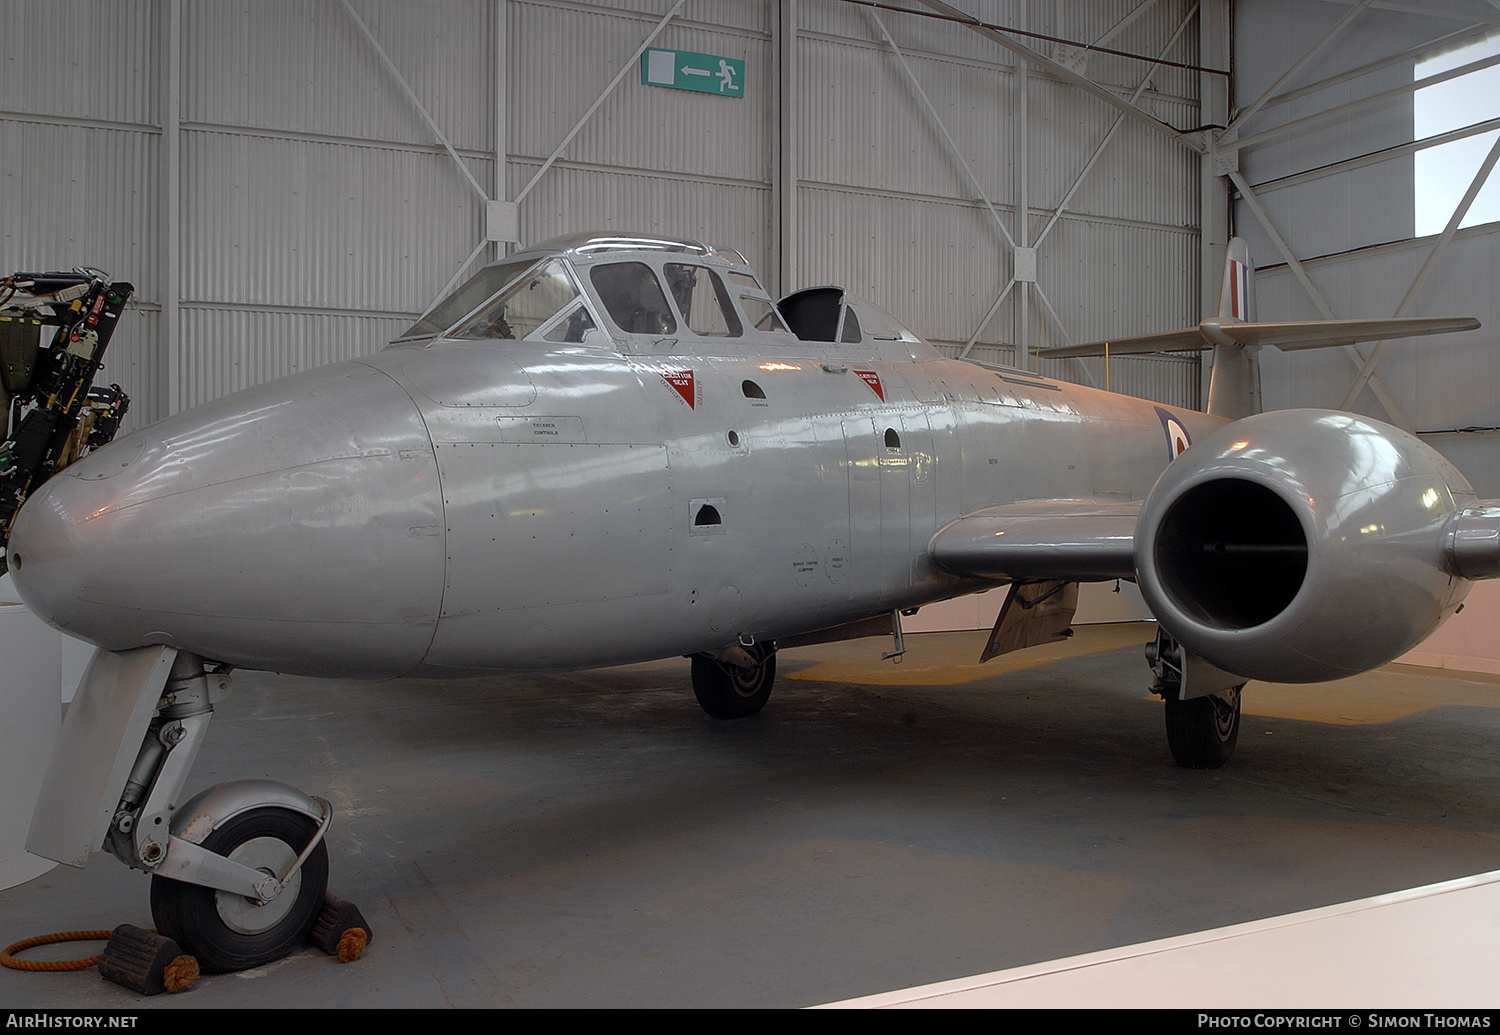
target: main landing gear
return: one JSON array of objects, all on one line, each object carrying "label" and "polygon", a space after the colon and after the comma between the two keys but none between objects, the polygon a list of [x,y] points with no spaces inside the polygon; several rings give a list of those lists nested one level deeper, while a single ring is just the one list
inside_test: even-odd
[{"label": "main landing gear", "polygon": [[708,715],[716,719],[734,719],[752,716],[761,711],[770,696],[775,676],[775,643],[758,643],[747,646],[737,646],[711,654],[699,654],[691,656],[691,674],[694,692],[699,704]]},{"label": "main landing gear", "polygon": [[1146,646],[1146,656],[1156,677],[1152,690],[1164,698],[1167,739],[1174,761],[1182,767],[1196,769],[1216,769],[1228,762],[1235,750],[1241,719],[1241,693],[1245,683],[1240,677],[1220,670],[1189,653],[1159,628],[1156,641]]}]

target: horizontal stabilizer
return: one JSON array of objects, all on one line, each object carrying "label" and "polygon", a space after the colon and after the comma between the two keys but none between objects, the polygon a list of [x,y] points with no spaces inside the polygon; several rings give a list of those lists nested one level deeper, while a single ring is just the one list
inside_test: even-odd
[{"label": "horizontal stabilizer", "polygon": [[930,546],[932,559],[953,574],[992,579],[1053,579],[1079,581],[1103,581],[1116,578],[1134,578],[1134,531],[1141,503],[1089,499],[1032,501],[989,508],[962,517],[937,533]]},{"label": "horizontal stabilizer", "polygon": [[1037,355],[1048,358],[1067,358],[1109,355],[1114,356],[1196,351],[1219,345],[1272,346],[1285,351],[1352,344],[1356,342],[1384,340],[1478,329],[1479,321],[1472,318],[1408,318],[1266,322],[1243,323],[1221,318],[1202,321],[1198,326],[1160,333],[1039,350]]}]

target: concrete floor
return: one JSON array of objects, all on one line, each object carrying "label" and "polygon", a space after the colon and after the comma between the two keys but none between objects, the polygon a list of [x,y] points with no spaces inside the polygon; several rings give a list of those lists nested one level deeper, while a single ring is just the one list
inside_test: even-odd
[{"label": "concrete floor", "polygon": [[[344,966],[310,949],[259,971],[203,978],[186,993],[142,998],[86,970],[62,974],[0,970],[0,1008],[181,1009],[240,1007],[794,1007],[814,1005],[1219,927],[1500,869],[1500,680],[1395,666],[1344,683],[1298,688],[1251,684],[1237,758],[1220,772],[1189,772],[1172,766],[1141,652],[1146,626],[1084,627],[1066,649],[1042,648],[975,666],[984,633],[909,634],[902,664],[878,661],[884,640],[784,651],[772,704],[755,720],[715,723],[696,708],[683,660],[597,672],[453,682],[336,683],[239,672],[192,775],[194,788],[245,776],[270,776],[332,800],[339,812],[329,836],[333,891],[359,904],[375,933],[364,959]],[[149,924],[148,879],[99,854],[82,871],[61,867],[0,895],[0,942],[66,930]],[[98,942],[33,949],[26,958],[63,959],[97,952]]]}]

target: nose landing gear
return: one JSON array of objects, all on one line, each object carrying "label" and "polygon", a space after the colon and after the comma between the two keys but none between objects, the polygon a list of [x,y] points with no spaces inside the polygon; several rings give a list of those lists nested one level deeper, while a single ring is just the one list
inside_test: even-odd
[{"label": "nose landing gear", "polygon": [[[221,783],[180,804],[180,795],[217,701],[228,692],[228,673],[206,671],[202,658],[160,647],[121,652],[98,651],[66,715],[33,822],[27,848],[37,855],[81,867],[90,851],[101,846],[129,866],[152,874],[151,905],[157,929],[195,957],[204,971],[238,971],[279,960],[307,940],[332,897],[327,895],[328,855],[324,838],[333,814],[329,802],[267,779]],[[91,821],[102,816],[103,830]]]}]

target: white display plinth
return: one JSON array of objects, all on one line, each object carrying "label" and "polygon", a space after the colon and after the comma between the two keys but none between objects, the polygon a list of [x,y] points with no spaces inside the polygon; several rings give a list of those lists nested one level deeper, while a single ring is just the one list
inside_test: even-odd
[{"label": "white display plinth", "polygon": [[26,853],[24,845],[39,791],[59,731],[62,705],[61,682],[62,634],[44,624],[23,604],[0,600],[0,705],[6,720],[0,724],[0,765],[8,792],[0,796],[0,889],[12,887],[47,872],[56,864]]}]

